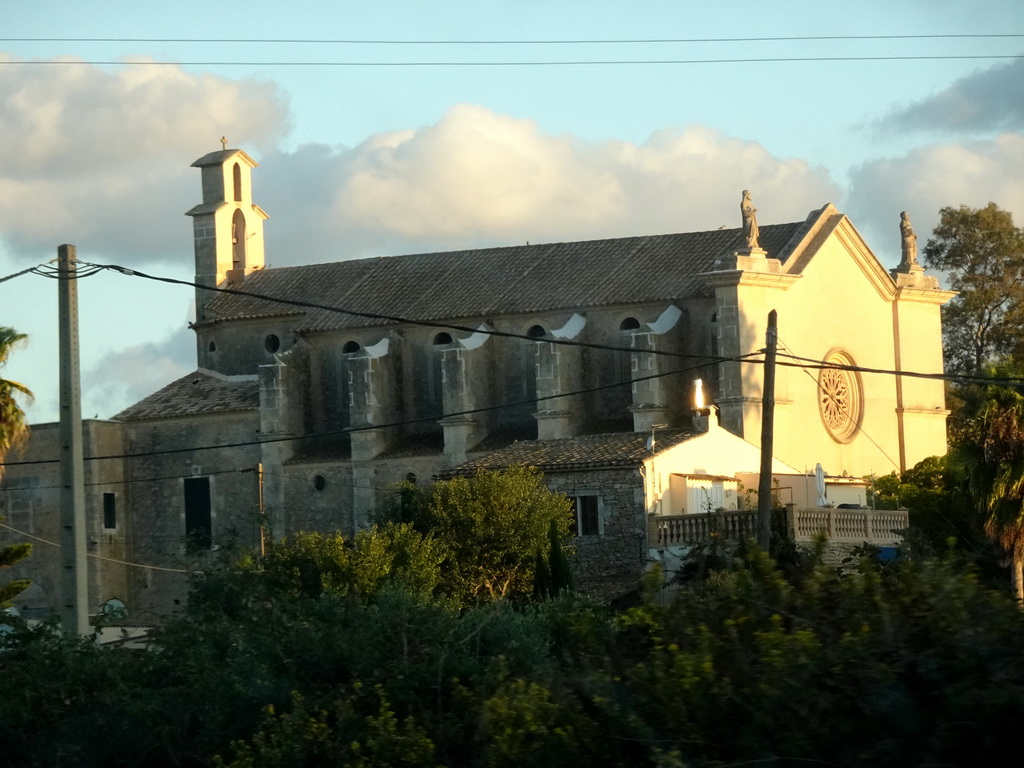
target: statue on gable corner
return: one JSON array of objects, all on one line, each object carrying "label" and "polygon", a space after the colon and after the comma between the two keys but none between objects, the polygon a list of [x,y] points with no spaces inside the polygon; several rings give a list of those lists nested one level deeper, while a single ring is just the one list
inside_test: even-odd
[{"label": "statue on gable corner", "polygon": [[740,206],[742,217],[742,226],[746,249],[752,249],[759,248],[758,241],[759,231],[756,216],[757,209],[753,206],[749,190],[743,190]]},{"label": "statue on gable corner", "polygon": [[907,211],[903,211],[900,215],[901,219],[900,224],[902,255],[900,266],[904,268],[918,266],[917,257],[917,238],[913,228]]}]

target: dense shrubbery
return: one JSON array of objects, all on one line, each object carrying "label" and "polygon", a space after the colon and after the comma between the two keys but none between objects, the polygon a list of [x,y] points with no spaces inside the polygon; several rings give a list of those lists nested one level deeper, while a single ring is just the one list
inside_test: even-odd
[{"label": "dense shrubbery", "polygon": [[347,546],[332,537],[301,537],[273,548],[265,561],[206,575],[196,582],[188,613],[166,624],[149,652],[133,652],[62,640],[49,631],[17,631],[6,637],[0,659],[0,742],[11,765],[284,766],[359,766],[708,765],[755,760],[784,764],[807,760],[835,765],[990,764],[1016,747],[1015,725],[1024,715],[1024,617],[1012,600],[984,588],[955,560],[899,561],[886,567],[867,559],[844,576],[814,563],[784,577],[768,556],[755,552],[683,590],[666,606],[654,600],[620,613],[568,593],[549,600],[463,605],[439,588],[432,545],[406,527],[375,531]]}]

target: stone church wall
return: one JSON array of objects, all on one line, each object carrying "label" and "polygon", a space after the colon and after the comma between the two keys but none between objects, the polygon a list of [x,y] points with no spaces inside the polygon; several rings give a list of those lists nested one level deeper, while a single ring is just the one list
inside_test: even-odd
[{"label": "stone church wall", "polygon": [[[195,451],[196,446],[211,446],[258,441],[258,413],[243,413],[128,423],[125,428],[127,453],[145,455],[125,461],[130,498],[132,561],[169,570],[133,569],[130,608],[134,617],[144,620],[173,610],[186,600],[188,585],[186,575],[177,571],[211,564],[226,550],[235,546],[254,547],[259,541],[259,493],[256,467],[260,461],[259,444]],[[185,527],[185,478],[209,478],[212,549],[188,546]]]},{"label": "stone church wall", "polygon": [[[0,497],[0,514],[3,524],[27,534],[29,538],[5,528],[0,528],[0,546],[26,540],[34,544],[31,556],[3,572],[5,580],[28,578],[35,583],[14,602],[26,617],[36,617],[58,609],[60,593],[61,498],[59,465],[53,461],[59,457],[59,426],[55,423],[34,425],[30,444],[25,452],[13,453],[6,458],[13,462],[27,462],[6,467]],[[85,420],[83,424],[83,448],[85,459],[85,502],[89,613],[97,613],[102,602],[113,597],[127,601],[129,572],[123,564],[111,561],[128,559],[129,514],[126,505],[128,490],[119,460],[97,460],[97,457],[120,455],[123,451],[122,425],[111,421]],[[112,504],[112,519],[104,520],[104,503]],[[113,527],[107,528],[104,522],[114,522]]]}]

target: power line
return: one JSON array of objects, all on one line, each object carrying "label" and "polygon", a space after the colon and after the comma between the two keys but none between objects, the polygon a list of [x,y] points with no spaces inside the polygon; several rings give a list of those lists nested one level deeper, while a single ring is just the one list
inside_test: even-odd
[{"label": "power line", "polygon": [[[434,422],[444,418],[470,415],[596,392],[672,375],[678,375],[723,362],[763,364],[763,360],[751,359],[757,352],[730,358],[621,347],[563,339],[557,339],[439,322],[419,321],[387,314],[362,312],[313,302],[285,299],[233,289],[206,286],[180,279],[152,275],[116,265],[80,262],[89,269],[81,276],[91,276],[102,270],[113,270],[125,275],[283,304],[397,323],[522,339],[536,343],[541,342],[621,352],[654,354],[701,359],[702,363],[698,365],[623,381],[525,400],[373,425],[302,435],[202,446],[195,446],[139,453],[89,457],[89,461],[138,458],[228,448],[233,448],[334,436],[371,429],[393,428],[417,423]],[[885,375],[903,376],[950,381],[1006,384],[1024,381],[1024,377],[1019,379],[963,376],[955,374],[915,372],[847,365],[783,354],[795,362],[780,360],[777,365],[805,369],[836,369]],[[0,466],[22,466],[58,463],[56,459],[17,462],[0,462]],[[26,270],[48,277],[46,264]]]},{"label": "power line", "polygon": [[[363,431],[399,427],[418,423],[435,422],[448,418],[506,409],[621,387],[639,382],[696,371],[707,366],[702,364],[642,377],[519,401],[395,421],[389,423],[347,427],[342,429],[296,436],[288,436],[203,446],[195,446],[137,453],[86,457],[84,461],[92,461],[139,458],[230,448],[234,448],[293,441],[311,440]],[[0,467],[27,466],[60,463],[57,459],[1,462]],[[728,361],[741,361],[741,358],[729,358]]]},{"label": "power line", "polygon": [[653,349],[642,349],[543,336],[536,336],[484,327],[473,327],[441,321],[417,320],[395,315],[355,310],[342,307],[301,300],[281,298],[249,291],[204,285],[181,279],[152,275],[133,269],[111,264],[96,264],[85,262],[77,262],[91,268],[91,275],[98,269],[107,269],[127,276],[189,287],[215,293],[221,293],[303,308],[319,310],[372,320],[384,320],[396,324],[458,331],[471,334],[480,333],[491,336],[524,340],[536,343],[543,343],[618,352],[641,353],[667,357],[704,360],[706,364],[734,361],[729,358]]},{"label": "power line", "polygon": [[803,357],[792,354],[784,354],[780,356],[787,357],[796,362],[777,361],[777,365],[816,370],[830,369],[851,371],[865,373],[910,377],[953,382],[1007,385],[1020,384],[1024,383],[1024,377],[991,377],[950,373],[929,373],[910,371],[874,368]]},{"label": "power line", "polygon": [[[37,275],[48,278],[58,280],[65,279],[57,268],[53,267],[51,261],[37,266],[28,270]],[[76,264],[82,264],[90,268],[83,270],[77,270],[69,279],[75,280],[90,277],[102,271],[102,268],[93,266],[76,260]]]},{"label": "power line", "polygon": [[826,41],[907,40],[1021,38],[1023,33],[952,33],[945,34],[840,35],[698,38],[577,39],[511,39],[507,40],[485,39],[434,39],[299,39],[277,38],[52,38],[44,37],[0,38],[0,42],[105,43],[179,43],[202,44],[275,44],[314,45],[561,45],[606,45],[723,43]]},{"label": "power line", "polygon": [[230,61],[76,60],[0,60],[0,66],[36,66],[47,65],[70,66],[132,66],[165,67],[197,66],[210,67],[236,66],[259,67],[346,67],[359,68],[380,67],[393,68],[416,67],[432,68],[449,67],[455,68],[488,67],[508,68],[515,67],[645,66],[739,64],[912,61],[983,60],[1014,60],[1024,58],[1024,54],[995,54],[961,55],[948,55],[834,56],[721,58],[715,59],[577,60],[489,61],[282,61]]},{"label": "power line", "polygon": [[[280,298],[241,290],[208,286],[180,279],[152,275],[118,265],[81,262],[92,269],[91,275],[99,269],[109,269],[125,275],[221,293],[259,299],[275,303],[315,309],[375,320],[386,320],[392,323],[459,331],[472,334],[481,333],[492,336],[521,339],[533,342],[582,347],[610,351],[648,354],[679,358],[700,359],[706,361],[704,365],[728,362],[741,362],[751,364],[764,364],[761,360],[749,359],[753,353],[735,358],[674,352],[654,349],[642,349],[547,337],[537,337],[511,332],[479,327],[464,326],[445,322],[416,320],[393,315],[352,310],[340,307],[299,300]],[[959,382],[984,383],[1024,383],[1024,377],[1008,377],[996,378],[947,373],[943,372],[935,373],[864,367],[799,357],[791,355],[782,355],[802,362],[776,361],[779,366],[819,369],[830,368],[868,373]]]},{"label": "power line", "polygon": [[[868,432],[864,429],[862,423],[858,427],[858,432],[866,437],[882,455],[882,456],[894,466],[897,472],[901,472],[901,468],[898,463],[894,461],[878,442],[874,440]],[[818,382],[808,368],[811,366],[799,366],[804,374],[808,376],[817,388]],[[790,348],[779,338],[779,343],[788,350]],[[790,349],[789,356],[796,359],[800,359],[796,355],[792,354]],[[839,366],[820,366],[822,367],[839,368]]]},{"label": "power line", "polygon": [[26,268],[2,277],[0,277],[0,283],[6,282],[29,273],[40,274],[44,274],[41,272],[37,272],[43,267],[47,265],[41,264],[35,266]]},{"label": "power line", "polygon": [[[591,348],[606,351],[649,354],[659,356],[704,360],[706,365],[727,362],[740,362],[762,364],[760,360],[731,358],[651,349],[642,349],[566,339],[533,336],[483,327],[465,326],[446,322],[417,320],[394,315],[353,310],[340,307],[293,299],[289,299],[235,289],[208,286],[181,279],[153,275],[118,265],[77,262],[90,269],[77,277],[89,277],[104,269],[118,272],[127,276],[201,289],[211,292],[234,295],[303,308],[315,309],[374,320],[384,320],[399,324],[459,331],[471,334],[482,333],[486,335],[524,340],[532,342]],[[943,381],[991,384],[1009,384],[1024,383],[1024,377],[990,377],[941,372],[937,373],[875,368],[837,363],[782,353],[780,357],[787,357],[797,362],[778,360],[776,365],[807,369],[821,369],[830,368],[867,373],[939,380]],[[26,270],[43,276],[60,279],[46,264]]]},{"label": "power line", "polygon": [[[85,487],[104,487],[122,485],[127,485],[144,482],[154,482],[165,480],[183,479],[194,476],[190,475],[167,475],[158,477],[136,478],[125,480],[114,480],[85,483]],[[63,485],[27,485],[23,486],[0,486],[0,491],[32,491],[61,489]],[[225,470],[216,470],[203,472],[202,476],[210,476],[235,473],[253,472],[256,468],[248,467],[246,468],[236,468]],[[48,459],[46,463],[52,463]]]},{"label": "power line", "polygon": [[[248,466],[222,470],[203,471],[200,475],[187,474],[164,475],[157,477],[134,478],[127,480],[120,480],[86,483],[86,487],[103,487],[156,482],[167,480],[187,479],[193,477],[209,477],[235,473],[244,474],[257,472],[257,467]],[[56,490],[64,487],[60,485],[24,485],[20,486],[0,486],[0,492]],[[386,491],[391,489],[391,485],[361,484],[334,479],[335,484],[357,489]],[[264,469],[262,474],[305,483],[308,478],[303,476],[280,474]],[[339,478],[346,478],[348,474],[340,470],[318,469],[316,473]],[[289,466],[305,466],[303,465],[285,465]]]},{"label": "power line", "polygon": [[[183,569],[176,569],[129,562],[92,553],[86,553],[87,557],[144,569],[178,573],[188,573],[188,571]],[[0,527],[11,531],[21,536],[61,549],[61,545],[15,528],[4,523],[0,523]]]}]

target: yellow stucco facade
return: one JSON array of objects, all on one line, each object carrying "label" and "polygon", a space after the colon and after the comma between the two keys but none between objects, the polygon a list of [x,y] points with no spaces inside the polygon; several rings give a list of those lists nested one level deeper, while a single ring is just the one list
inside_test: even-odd
[{"label": "yellow stucco facade", "polygon": [[[946,452],[944,387],[942,380],[894,375],[892,371],[939,374],[943,371],[940,308],[952,295],[920,269],[886,272],[847,218],[829,204],[809,218],[801,241],[783,264],[755,249],[735,253],[702,277],[715,289],[719,348],[724,356],[749,354],[764,349],[768,313],[774,309],[778,314],[779,361],[775,394],[774,456],[799,470],[821,464],[831,474],[869,475],[905,470],[926,457]],[[763,365],[743,362],[722,364],[719,394],[723,425],[756,445],[760,445]],[[823,360],[885,372],[822,370],[812,362]]]}]

